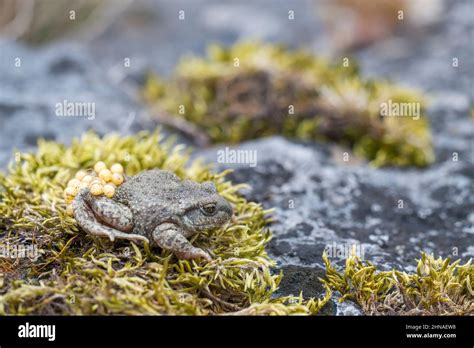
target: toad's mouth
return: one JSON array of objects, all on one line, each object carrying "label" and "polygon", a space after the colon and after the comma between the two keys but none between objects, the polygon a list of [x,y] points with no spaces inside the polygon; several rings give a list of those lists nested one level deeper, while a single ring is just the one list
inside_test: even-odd
[{"label": "toad's mouth", "polygon": [[228,220],[220,222],[215,221],[217,222],[208,223],[210,222],[204,223],[198,223],[194,222],[187,218],[184,220],[186,228],[192,231],[203,231],[215,229],[220,227],[224,225]]}]

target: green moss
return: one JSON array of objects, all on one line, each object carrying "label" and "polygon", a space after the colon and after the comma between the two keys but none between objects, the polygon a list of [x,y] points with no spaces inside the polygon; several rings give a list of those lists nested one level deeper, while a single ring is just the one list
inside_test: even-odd
[{"label": "green moss", "polygon": [[[404,166],[425,166],[434,160],[428,124],[423,114],[425,106],[424,98],[416,91],[400,87],[385,81],[362,80],[355,63],[351,62],[347,68],[341,62],[331,63],[302,51],[290,51],[282,46],[257,43],[241,43],[229,48],[214,45],[209,48],[207,58],[185,57],[178,65],[172,77],[166,81],[151,73],[143,89],[144,98],[155,108],[155,114],[160,122],[176,127],[208,143],[235,142],[275,134],[306,140],[327,140],[348,146],[377,166],[389,165]],[[381,117],[381,103],[391,102],[413,102],[420,106],[420,118],[415,120],[411,117]]]},{"label": "green moss", "polygon": [[363,262],[356,256],[352,256],[347,259],[344,272],[340,273],[332,266],[326,255],[322,256],[326,265],[326,277],[324,281],[328,286],[342,295],[341,301],[352,300],[359,304],[366,314],[389,315],[474,315],[474,268],[470,260],[462,266],[459,260],[451,263],[449,258],[445,259],[440,258],[436,259],[431,255],[422,253],[421,258],[418,262],[416,273],[407,273],[395,270],[382,272],[376,270],[375,266],[368,262]]},{"label": "green moss", "polygon": [[[73,141],[69,147],[54,142],[40,141],[36,153],[19,154],[16,161],[10,164],[7,174],[0,174],[0,246],[36,245],[39,258],[0,258],[0,314],[193,314],[198,315],[231,313],[254,314],[315,314],[331,297],[330,289],[324,299],[305,300],[301,297],[274,298],[273,293],[277,288],[282,275],[271,272],[275,264],[267,255],[265,247],[272,235],[266,227],[269,212],[256,203],[247,201],[237,193],[243,185],[234,185],[224,179],[226,172],[216,174],[199,162],[188,163],[188,151],[180,146],[174,146],[170,140],[161,140],[159,132],[126,137],[111,135],[101,138],[91,132]],[[178,176],[198,181],[213,180],[220,193],[235,206],[235,219],[225,227],[196,236],[192,244],[211,251],[215,256],[212,262],[202,262],[179,260],[169,253],[146,245],[142,248],[124,241],[114,243],[104,240],[94,239],[78,229],[74,219],[66,215],[66,206],[62,192],[68,181],[79,168],[91,168],[97,160],[103,160],[109,165],[114,162],[122,163],[128,176],[153,167],[175,172]]]}]

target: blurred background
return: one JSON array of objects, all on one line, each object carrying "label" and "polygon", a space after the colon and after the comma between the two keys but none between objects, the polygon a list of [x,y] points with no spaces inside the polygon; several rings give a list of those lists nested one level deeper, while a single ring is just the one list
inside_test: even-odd
[{"label": "blurred background", "polygon": [[[303,48],[320,56],[336,59],[353,56],[361,66],[363,76],[381,79],[391,79],[403,85],[418,87],[426,91],[436,90],[441,93],[460,108],[465,108],[472,104],[471,74],[472,70],[472,0],[374,0],[311,0],[279,1],[257,0],[250,3],[242,1],[181,1],[119,0],[114,1],[80,0],[72,1],[50,0],[0,0],[0,24],[3,89],[3,98],[24,105],[9,87],[9,78],[16,79],[32,68],[31,76],[40,74],[45,65],[40,62],[49,59],[49,68],[54,74],[36,76],[29,98],[43,105],[50,93],[57,88],[82,96],[90,90],[75,87],[85,79],[67,72],[87,70],[86,75],[97,76],[101,84],[105,78],[112,85],[120,85],[121,92],[134,90],[148,70],[168,76],[181,56],[188,54],[203,54],[210,43],[232,44],[244,40],[257,40],[286,44],[293,48]],[[9,151],[14,147],[24,148],[34,143],[35,132],[23,128],[17,129],[1,142],[0,164],[5,162]],[[117,127],[108,112],[97,119],[94,126],[99,132]],[[66,138],[89,127],[91,122],[75,121],[67,131]],[[124,112],[123,108],[112,117],[132,118],[131,114],[141,114],[143,109]],[[23,69],[11,69],[11,61],[23,55]],[[51,138],[54,130],[44,129],[43,134]],[[462,62],[455,70],[452,65],[453,59]],[[124,67],[124,59],[130,60],[129,66]],[[102,128],[102,122],[110,124]],[[98,93],[92,92],[98,99]]]}]

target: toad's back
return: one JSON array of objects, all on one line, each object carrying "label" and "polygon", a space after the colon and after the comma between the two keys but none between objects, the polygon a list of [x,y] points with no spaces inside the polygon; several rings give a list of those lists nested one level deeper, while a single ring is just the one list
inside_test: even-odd
[{"label": "toad's back", "polygon": [[180,179],[174,174],[170,172],[158,170],[149,170],[128,178],[117,190],[114,199],[123,203],[142,200],[147,201],[151,199],[166,200],[168,197],[172,199],[176,196],[180,186]]},{"label": "toad's back", "polygon": [[129,178],[119,187],[118,187],[113,199],[128,206],[132,211],[134,216],[136,233],[149,233],[159,224],[175,213],[173,208],[179,199],[181,183],[180,179],[174,174],[170,172],[158,170],[149,170]]}]

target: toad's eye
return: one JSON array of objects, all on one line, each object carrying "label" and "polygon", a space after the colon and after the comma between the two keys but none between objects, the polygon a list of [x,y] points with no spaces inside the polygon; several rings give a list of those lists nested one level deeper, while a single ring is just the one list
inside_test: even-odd
[{"label": "toad's eye", "polygon": [[215,214],[217,210],[216,205],[217,204],[212,203],[211,204],[207,204],[201,207],[201,211],[206,215],[210,216]]}]

